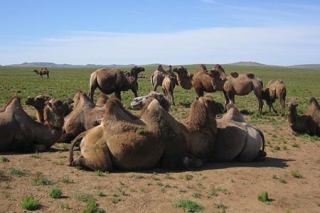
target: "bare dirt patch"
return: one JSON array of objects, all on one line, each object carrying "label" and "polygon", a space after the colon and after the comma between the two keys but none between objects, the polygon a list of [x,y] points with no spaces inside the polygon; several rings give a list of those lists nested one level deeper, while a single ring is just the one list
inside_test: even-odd
[{"label": "bare dirt patch", "polygon": [[[267,143],[267,157],[264,162],[242,163],[238,162],[220,163],[209,163],[199,170],[187,171],[169,171],[158,169],[130,172],[116,171],[109,173],[104,173],[97,171],[86,171],[68,166],[68,144],[57,144],[49,152],[20,154],[12,153],[1,153],[0,172],[0,212],[28,212],[19,205],[24,197],[31,195],[40,202],[40,208],[33,212],[83,212],[87,207],[87,200],[92,197],[99,206],[100,210],[108,212],[185,212],[184,208],[174,207],[173,202],[182,199],[187,199],[195,202],[203,207],[203,212],[320,212],[320,141],[313,141],[307,138],[293,136],[284,118],[274,124],[270,122],[265,122],[253,124],[264,132]],[[62,196],[59,200],[49,197],[49,190],[54,187],[61,188]],[[269,200],[265,203],[258,200],[258,195],[267,191]],[[15,171],[19,170],[25,174],[18,175]],[[299,177],[293,175],[298,173],[303,177]],[[4,162],[6,158],[10,162]]]}]

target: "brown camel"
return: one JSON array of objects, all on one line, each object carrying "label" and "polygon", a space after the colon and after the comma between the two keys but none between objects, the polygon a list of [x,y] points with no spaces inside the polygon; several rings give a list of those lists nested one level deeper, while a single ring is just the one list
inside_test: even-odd
[{"label": "brown camel", "polygon": [[193,86],[192,84],[193,74],[189,73],[185,67],[181,66],[180,66],[173,69],[173,72],[177,73],[177,79],[178,85],[182,87],[183,89],[190,90]]},{"label": "brown camel", "polygon": [[[140,119],[124,108],[120,101],[111,97],[106,105],[106,113],[101,124],[79,135],[73,142],[70,149],[70,165],[75,166],[79,166],[93,170],[110,171],[115,167],[122,170],[136,170],[153,168],[158,165],[164,168],[171,169],[184,169],[194,165],[201,166],[201,161],[192,155],[198,156],[205,161],[209,156],[216,132],[214,109],[214,101],[206,97],[202,97],[191,106],[191,112],[199,114],[190,116],[187,126],[175,120],[168,112],[166,108],[170,105],[165,98],[161,99],[166,103],[164,109],[157,99],[149,97],[142,111]],[[73,146],[81,140],[81,145],[80,145],[82,156],[75,160],[73,158]]]},{"label": "brown camel", "polygon": [[281,109],[281,116],[284,116],[285,114],[285,104],[286,92],[286,88],[282,80],[280,79],[278,79],[275,81],[270,80],[267,85],[267,87],[263,90],[262,91],[262,97],[266,102],[269,107],[269,112],[271,112],[271,108],[273,109],[274,113],[276,113],[278,112],[274,109],[273,104],[277,98],[278,100],[279,98]]},{"label": "brown camel", "polygon": [[91,74],[90,79],[90,90],[89,95],[92,101],[93,101],[94,92],[97,87],[100,91],[106,94],[116,93],[115,94],[115,95],[120,101],[121,99],[121,91],[126,91],[130,89],[132,90],[136,98],[138,96],[137,93],[138,88],[137,77],[138,73],[143,72],[145,69],[141,67],[134,66],[131,70],[130,72],[130,76],[126,76],[120,69],[116,68],[102,68],[97,70]]},{"label": "brown camel", "polygon": [[[92,128],[100,124],[105,112],[105,105],[101,106],[96,106],[88,97],[84,92],[78,91],[75,95],[73,100],[74,102],[74,106],[73,110],[70,114],[66,116],[63,128],[64,133],[58,142],[66,143],[70,143],[76,136],[82,132]],[[106,101],[108,98],[100,96]]]},{"label": "brown camel", "polygon": [[47,75],[47,79],[49,79],[49,70],[46,68],[43,69],[42,67],[40,71],[39,71],[35,69],[36,70],[32,71],[41,76],[42,79],[43,77],[43,75]]},{"label": "brown camel", "polygon": [[216,139],[214,144],[213,151],[211,154],[210,161],[230,161],[234,160],[245,161],[256,161],[265,159],[266,154],[264,150],[265,146],[265,142],[263,133],[258,129],[250,125],[246,122],[244,118],[238,110],[233,104],[227,104],[227,113],[225,113],[221,119],[216,119],[217,123],[217,132]]},{"label": "brown camel", "polygon": [[213,69],[208,71],[209,74],[212,78],[212,85],[215,90],[219,91],[223,91],[225,98],[226,105],[229,103],[235,104],[235,95],[243,96],[248,94],[253,91],[258,100],[259,105],[258,110],[260,114],[262,113],[263,101],[262,96],[263,84],[262,80],[255,76],[254,74],[245,72],[240,74],[236,72],[231,72],[228,76],[220,65],[216,65]]},{"label": "brown camel", "polygon": [[176,84],[175,81],[176,83],[176,78],[167,74],[166,73],[164,80],[163,78],[162,89],[163,93],[168,100],[169,100],[171,104],[175,105],[173,92]]},{"label": "brown camel", "polygon": [[[37,95],[39,96],[31,97],[27,97],[26,101],[25,99],[25,104],[28,105],[32,106],[35,108],[36,112],[37,121],[41,123],[44,123],[44,109],[46,105],[46,101],[49,101],[51,98],[49,96],[45,95]],[[64,116],[68,115],[73,109],[73,99],[69,98],[63,98],[65,99],[60,99],[62,100],[66,103],[68,104],[68,108],[65,113]]]},{"label": "brown camel", "polygon": [[159,64],[157,68],[152,75],[151,78],[150,78],[153,89],[153,91],[157,91],[157,88],[158,86],[162,86],[163,80],[166,74],[166,72],[163,68],[161,64]]},{"label": "brown camel", "polygon": [[320,136],[320,108],[318,103],[315,98],[311,98],[309,108],[303,115],[299,116],[297,112],[297,108],[298,104],[291,102],[288,103],[288,123],[290,127],[295,135],[302,134],[307,134],[311,136]]},{"label": "brown camel", "polygon": [[9,151],[44,151],[50,148],[62,135],[62,128],[64,121],[64,113],[68,108],[68,104],[59,99],[52,99],[46,102],[46,105],[44,109],[44,123],[40,123],[32,119],[23,109],[20,102],[20,97],[14,96],[9,100],[5,106],[0,112],[0,152]]},{"label": "brown camel", "polygon": [[44,109],[46,105],[46,102],[50,100],[51,98],[49,96],[43,95],[37,95],[39,96],[31,97],[27,97],[26,101],[25,99],[25,104],[28,105],[32,106],[34,107],[36,111],[36,115],[38,122],[43,123],[44,123]]},{"label": "brown camel", "polygon": [[100,93],[100,96],[99,94],[98,98],[95,103],[96,106],[101,107],[105,106],[105,105],[109,98],[109,96],[104,93]]}]

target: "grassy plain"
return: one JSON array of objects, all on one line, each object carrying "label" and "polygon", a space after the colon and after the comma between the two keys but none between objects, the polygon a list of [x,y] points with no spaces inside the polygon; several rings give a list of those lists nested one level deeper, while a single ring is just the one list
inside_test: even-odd
[{"label": "grassy plain", "polygon": [[[246,96],[236,96],[236,104],[238,108],[249,112],[245,117],[247,121],[263,131],[265,136],[267,157],[264,162],[245,162],[209,163],[199,170],[181,171],[169,171],[158,169],[154,169],[143,171],[113,171],[109,173],[98,171],[87,171],[68,166],[68,152],[69,144],[56,144],[50,151],[43,153],[1,153],[0,170],[0,212],[30,212],[24,209],[33,209],[37,212],[151,212],[255,212],[320,212],[320,194],[319,190],[320,176],[320,142],[319,137],[310,137],[306,135],[298,137],[292,134],[286,120],[286,116],[282,117],[269,112],[265,105],[262,116],[257,114],[258,103],[253,93]],[[50,68],[50,79],[42,79],[33,72],[34,67],[0,67],[0,108],[13,95],[21,95],[23,107],[27,108],[24,104],[25,97],[43,94],[58,98],[73,97],[77,90],[89,91],[89,76],[96,68]],[[320,70],[266,66],[245,66],[223,65],[227,73],[234,71],[242,72],[246,71],[251,72],[263,80],[265,86],[269,80],[282,79],[287,87],[287,102],[294,101],[299,104],[297,112],[302,113],[307,109],[311,96],[320,101]],[[170,113],[177,119],[183,119],[189,115],[189,106],[195,98],[195,90],[184,90],[177,86],[174,92],[176,105],[171,107]],[[156,65],[145,66],[147,78],[138,80],[139,84],[139,95],[144,95],[149,93],[151,89],[150,77],[155,69]],[[123,103],[128,107],[134,96],[132,91],[122,93]],[[221,92],[212,93],[215,100],[223,102],[223,96]],[[188,70],[193,73],[199,65],[187,65]],[[277,100],[274,107],[279,110],[279,104]],[[75,156],[79,156],[79,151],[75,150]],[[98,97],[99,91],[96,91],[94,96]],[[131,67],[123,67],[124,71]],[[52,196],[54,188],[56,196]],[[214,65],[207,65],[208,69]]]}]

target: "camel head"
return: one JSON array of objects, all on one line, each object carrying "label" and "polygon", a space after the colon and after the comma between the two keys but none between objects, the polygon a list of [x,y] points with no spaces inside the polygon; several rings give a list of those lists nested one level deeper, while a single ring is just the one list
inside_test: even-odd
[{"label": "camel head", "polygon": [[180,76],[187,76],[188,74],[187,68],[186,68],[182,66],[178,66],[180,67],[173,68],[173,72],[175,72]]},{"label": "camel head", "polygon": [[46,101],[46,105],[44,109],[44,117],[45,123],[50,124],[50,126],[58,128],[62,128],[64,121],[64,116],[65,112],[69,109],[69,105],[66,100],[58,99],[53,98],[52,100]]},{"label": "camel head", "polygon": [[157,92],[151,91],[148,95],[137,97],[133,99],[130,105],[133,109],[142,109],[150,100],[157,99],[162,107],[167,111],[168,111],[170,107],[170,103],[165,97],[163,94]]},{"label": "camel head", "polygon": [[143,72],[146,70],[144,69],[146,68],[142,67],[135,66],[131,68],[130,76],[131,74],[131,76],[135,76],[139,74],[137,73]]},{"label": "camel head", "polygon": [[293,102],[290,102],[287,104],[289,112],[291,111],[292,112],[296,112],[296,110],[297,106],[299,105]]},{"label": "camel head", "polygon": [[220,71],[224,73],[225,73],[225,71],[220,64],[216,64],[213,69],[216,70]]},{"label": "camel head", "polygon": [[45,95],[37,95],[39,96],[31,97],[27,97],[26,101],[25,99],[25,104],[28,105],[30,105],[36,108],[41,108],[43,109],[45,107],[46,101],[50,100],[50,97]]}]

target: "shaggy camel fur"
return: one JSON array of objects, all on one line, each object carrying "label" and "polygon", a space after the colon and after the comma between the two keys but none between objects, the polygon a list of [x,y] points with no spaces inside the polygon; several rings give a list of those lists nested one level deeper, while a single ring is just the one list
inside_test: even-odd
[{"label": "shaggy camel fur", "polygon": [[[41,123],[44,123],[44,110],[46,101],[49,101],[51,98],[49,96],[43,95],[37,95],[39,96],[31,97],[27,97],[26,101],[25,99],[25,104],[28,105],[32,106],[35,108],[36,112],[37,121]],[[68,115],[73,109],[73,99],[69,98],[64,98],[66,99],[60,99],[62,100],[68,104],[68,108],[65,113],[64,116]]]},{"label": "shaggy camel fur", "polygon": [[96,106],[100,107],[104,107],[109,98],[109,96],[103,93],[100,93],[100,94],[96,102],[95,103]]},{"label": "shaggy camel fur", "polygon": [[178,85],[182,87],[183,89],[190,90],[192,87],[192,82],[193,74],[189,73],[185,67],[181,66],[180,66],[173,69],[173,72],[177,73],[177,81]]},{"label": "shaggy camel fur", "polygon": [[[88,97],[84,92],[78,91],[74,97],[73,102],[74,100],[74,109],[70,114],[66,116],[63,128],[64,132],[62,136],[59,141],[63,143],[70,143],[76,136],[82,132],[92,128],[100,124],[103,116],[104,116],[105,110],[104,105],[100,107],[95,105]],[[109,99],[105,97],[101,98]]]},{"label": "shaggy camel fur", "polygon": [[175,84],[176,82],[176,76],[172,71],[172,67],[170,64],[169,67],[165,71],[160,63],[157,68],[154,72],[150,78],[153,89],[153,91],[157,91],[157,87],[160,86],[162,86],[163,82],[164,79],[167,74],[173,78],[175,78],[174,81]]},{"label": "shaggy camel fur", "polygon": [[310,106],[309,108],[303,115],[299,116],[297,112],[297,108],[298,104],[291,102],[288,103],[288,123],[292,130],[294,135],[301,134],[307,134],[311,136],[320,136],[320,132],[319,117],[320,116],[319,112],[319,108],[320,108],[318,104],[314,98],[311,98],[310,102]]},{"label": "shaggy camel fur", "polygon": [[46,102],[46,105],[44,109],[44,123],[40,123],[32,119],[23,109],[20,103],[20,97],[14,95],[7,103],[4,108],[0,112],[0,151],[44,151],[50,148],[62,135],[62,128],[64,120],[64,113],[68,108],[68,104],[59,99],[52,99]]},{"label": "shaggy camel fur", "polygon": [[43,69],[42,67],[40,71],[36,70],[32,71],[41,76],[42,79],[43,77],[43,75],[47,75],[47,79],[49,79],[49,70],[46,68]]},{"label": "shaggy camel fur", "polygon": [[214,69],[207,71],[212,78],[212,85],[215,90],[219,91],[223,91],[225,98],[226,105],[229,103],[235,104],[235,95],[243,96],[248,94],[253,91],[258,100],[259,105],[258,110],[261,115],[262,111],[263,103],[262,96],[263,84],[262,80],[255,76],[254,74],[245,72],[240,74],[236,72],[231,72],[228,76],[224,71],[221,65],[215,65]]},{"label": "shaggy camel fur", "polygon": [[271,108],[273,109],[274,113],[276,113],[278,112],[274,109],[273,104],[277,98],[278,100],[279,98],[281,109],[281,116],[284,116],[285,114],[285,104],[286,92],[286,88],[282,80],[280,79],[278,79],[275,81],[270,80],[267,85],[267,87],[263,90],[262,91],[262,97],[266,102],[269,107],[269,112],[271,112]]},{"label": "shaggy camel fur", "polygon": [[163,78],[162,89],[163,93],[168,100],[169,100],[171,104],[175,105],[173,92],[176,84],[175,85],[176,79],[176,78],[167,74],[166,73],[164,80]]},{"label": "shaggy camel fur", "polygon": [[[193,104],[191,111],[199,115],[190,115],[187,126],[175,120],[168,112],[165,108],[170,105],[164,97],[162,101],[166,102],[164,109],[158,100],[150,97],[142,110],[141,117],[137,117],[125,109],[119,100],[112,98],[106,103],[106,113],[101,124],[79,135],[73,142],[70,149],[70,165],[83,167],[93,170],[110,171],[115,167],[122,170],[134,170],[147,169],[159,166],[169,169],[184,169],[194,165],[200,166],[202,162],[192,156],[197,156],[204,160],[209,157],[216,133],[215,116],[212,111],[215,103],[212,99],[203,97],[196,101],[197,103]],[[82,141],[80,145],[82,156],[75,160],[73,158],[73,147],[78,141]]]},{"label": "shaggy camel fur", "polygon": [[94,92],[97,87],[100,91],[106,94],[116,93],[115,94],[115,95],[120,101],[121,99],[121,91],[127,91],[131,89],[136,97],[138,96],[137,93],[138,88],[137,77],[138,73],[145,71],[144,67],[139,67],[135,66],[131,69],[130,74],[130,76],[126,76],[124,72],[117,68],[102,68],[97,70],[90,75],[90,90],[89,95],[92,101],[93,101]]},{"label": "shaggy camel fur", "polygon": [[249,161],[262,160],[265,158],[266,154],[264,150],[265,146],[265,142],[263,133],[259,129],[255,128],[247,123],[244,118],[238,110],[233,104],[227,104],[227,113],[225,113],[221,119],[217,119],[217,132],[216,139],[214,145],[213,151],[211,154],[210,161],[231,161],[236,159],[240,161]]}]

